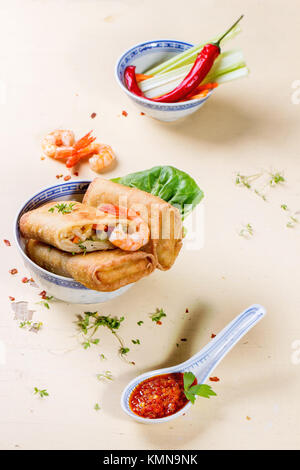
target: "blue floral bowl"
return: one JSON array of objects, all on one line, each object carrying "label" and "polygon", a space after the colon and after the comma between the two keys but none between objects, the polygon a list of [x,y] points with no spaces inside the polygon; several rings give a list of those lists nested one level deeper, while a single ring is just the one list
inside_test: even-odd
[{"label": "blue floral bowl", "polygon": [[155,103],[141,97],[136,96],[128,90],[124,83],[124,72],[127,66],[132,65],[136,66],[136,73],[142,73],[156,64],[188,49],[194,45],[181,41],[171,40],[157,40],[150,41],[136,45],[126,51],[118,60],[116,66],[115,73],[117,81],[122,89],[138,107],[141,111],[152,117],[161,121],[174,121],[187,116],[198,110],[211,95],[214,90],[211,90],[204,98],[177,103]]},{"label": "blue floral bowl", "polygon": [[54,274],[42,268],[33,262],[27,255],[25,251],[25,241],[21,235],[19,229],[19,220],[23,214],[48,202],[59,200],[76,200],[81,202],[86,191],[91,181],[77,181],[64,183],[48,187],[33,195],[21,208],[17,214],[15,222],[15,240],[20,252],[26,267],[38,285],[49,294],[58,299],[68,302],[82,304],[100,303],[109,301],[127,291],[133,285],[131,284],[112,292],[101,292],[89,289],[73,279]]}]

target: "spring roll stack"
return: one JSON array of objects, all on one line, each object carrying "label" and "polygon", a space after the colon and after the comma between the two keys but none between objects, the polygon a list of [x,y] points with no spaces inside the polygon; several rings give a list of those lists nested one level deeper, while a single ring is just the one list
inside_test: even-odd
[{"label": "spring roll stack", "polygon": [[[182,242],[182,228],[180,214],[178,210],[159,198],[140,190],[128,187],[97,177],[90,185],[85,195],[82,203],[74,201],[63,201],[48,203],[23,215],[20,220],[20,230],[23,237],[27,239],[27,254],[36,264],[49,271],[59,275],[72,278],[89,288],[94,290],[107,292],[116,290],[151,274],[157,267],[162,270],[170,269],[174,262],[181,248]],[[110,204],[134,210],[147,223],[150,229],[150,238],[148,243],[140,249],[133,252],[124,251],[114,246],[105,235],[106,231],[120,223],[124,226],[129,223],[125,218],[116,220],[116,216],[99,210],[100,204]]]}]

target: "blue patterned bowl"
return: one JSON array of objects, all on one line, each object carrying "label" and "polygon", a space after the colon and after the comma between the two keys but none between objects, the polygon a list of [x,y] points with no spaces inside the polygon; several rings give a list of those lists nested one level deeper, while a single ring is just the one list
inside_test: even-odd
[{"label": "blue patterned bowl", "polygon": [[158,63],[186,50],[193,46],[192,44],[180,41],[172,40],[156,40],[150,41],[136,45],[126,51],[117,61],[115,72],[117,81],[122,89],[139,108],[143,112],[160,121],[174,121],[193,113],[198,110],[211,95],[214,90],[211,90],[205,98],[192,100],[180,103],[155,103],[143,98],[137,96],[128,91],[124,83],[124,72],[127,66],[135,64],[137,73],[141,73]]},{"label": "blue patterned bowl", "polygon": [[68,302],[82,304],[100,303],[108,301],[120,295],[128,290],[133,285],[131,284],[112,292],[101,292],[89,289],[73,279],[57,275],[45,270],[33,262],[25,253],[25,242],[19,231],[19,220],[23,214],[48,202],[59,200],[76,200],[81,202],[86,191],[91,181],[78,181],[74,182],[69,182],[51,186],[40,191],[31,197],[21,208],[17,214],[15,222],[15,239],[25,265],[28,270],[38,285],[49,294],[58,299]]}]

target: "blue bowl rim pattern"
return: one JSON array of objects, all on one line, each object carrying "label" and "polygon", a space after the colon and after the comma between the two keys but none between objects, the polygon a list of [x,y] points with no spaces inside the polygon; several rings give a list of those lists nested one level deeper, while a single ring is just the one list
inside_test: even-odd
[{"label": "blue bowl rim pattern", "polygon": [[180,103],[154,103],[149,100],[143,98],[135,95],[127,89],[122,80],[125,67],[130,63],[131,59],[137,55],[142,48],[148,48],[150,53],[154,49],[160,48],[166,51],[172,49],[182,49],[182,51],[186,50],[191,47],[193,47],[193,44],[183,41],[162,39],[160,40],[153,40],[137,44],[128,49],[118,58],[115,69],[115,76],[117,81],[126,94],[136,101],[138,103],[146,107],[153,109],[167,111],[175,111],[189,109],[198,106],[206,101],[214,91],[214,89],[210,90],[206,97],[192,100]]},{"label": "blue bowl rim pattern", "polygon": [[[51,192],[54,197],[45,197],[47,203],[51,200],[56,200],[58,196],[76,194],[83,194],[83,189],[87,188],[91,181],[92,180],[84,180],[80,181],[66,182],[44,188],[38,191],[25,202],[17,213],[14,224],[14,235],[17,246],[22,255],[35,271],[41,271],[41,277],[57,285],[75,289],[86,290],[90,290],[78,282],[70,278],[62,276],[49,272],[35,263],[30,259],[22,248],[20,241],[19,221],[22,215],[30,210],[34,207],[36,207],[39,201],[43,202],[42,195]],[[65,188],[65,192],[60,190]]]}]

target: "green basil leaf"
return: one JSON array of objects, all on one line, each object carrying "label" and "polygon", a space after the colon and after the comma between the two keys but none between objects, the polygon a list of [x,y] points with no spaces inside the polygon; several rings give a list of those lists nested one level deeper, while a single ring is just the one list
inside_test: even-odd
[{"label": "green basil leaf", "polygon": [[178,208],[183,218],[185,218],[200,202],[204,196],[203,192],[199,187],[193,178],[184,172],[171,166],[157,166],[147,170],[133,173],[126,176],[112,179],[112,181],[132,188],[136,188],[152,194],[159,197],[174,206]]}]

